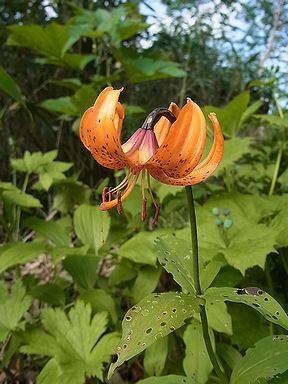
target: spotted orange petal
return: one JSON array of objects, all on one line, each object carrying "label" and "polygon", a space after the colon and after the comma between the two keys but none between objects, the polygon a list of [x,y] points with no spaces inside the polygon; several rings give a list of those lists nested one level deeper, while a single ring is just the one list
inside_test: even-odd
[{"label": "spotted orange petal", "polygon": [[216,116],[214,113],[210,113],[209,117],[212,122],[214,130],[214,138],[212,146],[209,153],[205,159],[195,167],[193,171],[188,175],[182,178],[172,178],[167,175],[160,167],[148,166],[147,167],[148,172],[156,179],[161,182],[172,185],[193,185],[205,180],[207,178],[212,174],[219,164],[222,158],[224,151],[224,140],[220,126]]},{"label": "spotted orange petal", "polygon": [[[159,147],[162,145],[165,139],[168,134],[172,124],[166,117],[162,116],[159,121],[155,124],[154,129],[154,130],[157,140]],[[178,117],[180,110],[180,109],[176,103],[172,102],[171,102],[168,108],[169,111],[173,113],[176,118]]]},{"label": "spotted orange petal", "polygon": [[178,118],[172,125],[162,144],[153,157],[148,161],[147,165],[152,165],[160,168],[167,176],[175,179],[184,177],[191,173],[198,163],[202,155],[206,141],[206,120],[199,106],[189,99],[188,99],[186,104],[180,111]]},{"label": "spotted orange petal", "polygon": [[120,137],[122,125],[122,121],[124,117],[124,109],[118,101],[122,89],[118,90],[115,90],[111,87],[106,87],[99,95],[93,106],[86,111],[83,116],[80,123],[80,137],[83,143],[97,162],[106,167],[112,169],[124,168],[129,163],[122,149],[120,141]]}]

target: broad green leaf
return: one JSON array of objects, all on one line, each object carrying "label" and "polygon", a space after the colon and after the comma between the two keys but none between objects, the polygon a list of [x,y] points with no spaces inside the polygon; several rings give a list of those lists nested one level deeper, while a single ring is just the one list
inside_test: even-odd
[{"label": "broad green leaf", "polygon": [[225,107],[221,109],[213,106],[206,106],[204,109],[205,113],[215,112],[220,123],[222,129],[225,134],[233,137],[237,134],[241,127],[241,120],[244,113],[247,108],[249,101],[250,97],[249,92],[245,91],[234,97],[232,101],[225,106]]},{"label": "broad green leaf", "polygon": [[257,101],[251,104],[244,112],[241,118],[240,123],[240,128],[244,123],[244,122],[254,115],[257,110],[263,105],[263,101],[261,100],[257,100]]},{"label": "broad green leaf", "polygon": [[30,295],[34,298],[52,305],[64,305],[65,303],[65,294],[63,290],[59,285],[51,283],[46,283],[48,284],[41,284],[34,287],[29,292]]},{"label": "broad green leaf", "polygon": [[14,189],[16,190],[7,190],[2,193],[2,197],[6,202],[20,207],[27,208],[37,208],[42,207],[42,205],[40,201],[32,195],[30,194],[25,193],[18,189]]},{"label": "broad green leaf", "polygon": [[269,321],[277,324],[281,326],[286,329],[288,329],[288,317],[287,315],[279,303],[272,297],[267,293],[256,287],[250,287],[241,289],[227,287],[219,288],[211,287],[204,293],[203,297],[209,302],[213,302],[215,303],[223,301],[229,301],[241,303],[245,304],[253,308],[259,312]]},{"label": "broad green leaf", "polygon": [[89,54],[69,53],[65,53],[64,56],[60,57],[48,57],[39,59],[36,61],[42,64],[51,64],[64,67],[69,67],[76,70],[83,70],[89,62],[90,62],[96,58],[98,57],[93,54]]},{"label": "broad green leaf", "polygon": [[53,182],[53,178],[47,173],[44,173],[39,175],[39,182],[45,191],[48,191],[51,186]]},{"label": "broad green leaf", "polygon": [[[201,323],[195,319],[192,319],[192,322],[186,328],[183,335],[183,339],[186,346],[185,355],[183,362],[184,371],[188,377],[192,377],[196,383],[205,384],[213,367],[208,354],[203,336],[203,333]],[[215,344],[213,332],[209,331],[212,344],[215,350]]]},{"label": "broad green leaf", "polygon": [[233,370],[235,366],[242,358],[242,356],[240,352],[235,348],[232,345],[224,343],[221,343],[217,344],[217,352],[220,356],[227,364],[231,370]]},{"label": "broad green leaf", "polygon": [[57,246],[71,246],[70,232],[69,234],[70,228],[70,223],[65,223],[63,220],[47,221],[40,219],[36,217],[30,217],[25,221],[25,225],[36,232],[37,234],[42,236],[50,241]]},{"label": "broad green leaf", "polygon": [[253,346],[257,342],[261,339],[269,335],[270,328],[265,318],[258,312],[251,308],[251,307],[241,303],[234,303],[230,302],[228,305],[229,310],[232,320],[233,335],[231,337],[231,344],[237,346],[238,350],[245,350]]},{"label": "broad green leaf", "polygon": [[156,237],[161,235],[167,233],[167,230],[156,230],[152,232],[140,232],[135,235],[130,239],[121,245],[118,251],[119,256],[124,257],[136,263],[146,264],[156,266],[157,260],[156,256],[156,252],[154,244],[154,241]]},{"label": "broad green leaf", "polygon": [[97,253],[100,248],[104,245],[108,235],[110,227],[110,215],[106,212],[100,211],[99,207],[86,205],[80,205],[76,210],[74,214],[74,223],[75,231],[77,235],[80,239],[84,245],[87,245]]},{"label": "broad green leaf", "polygon": [[61,374],[61,369],[57,362],[55,358],[51,358],[45,365],[37,377],[36,382],[36,384],[49,384],[54,383],[52,384],[57,384],[59,383],[58,379]]},{"label": "broad green leaf", "polygon": [[85,303],[89,303],[91,305],[93,312],[101,312],[106,311],[110,316],[113,323],[116,324],[118,320],[118,316],[116,308],[115,299],[105,291],[101,289],[90,288],[90,289],[80,291],[80,297]]},{"label": "broad green leaf", "polygon": [[160,339],[155,343],[150,346],[146,349],[143,362],[145,371],[149,376],[160,376],[164,368],[168,352],[168,337],[163,337],[165,338]]},{"label": "broad green leaf", "polygon": [[288,335],[277,335],[275,336],[269,336],[256,343],[254,348],[249,349],[241,360],[239,360],[233,370],[231,378],[231,384],[241,384],[254,383],[257,379],[262,378],[270,379],[288,370]]},{"label": "broad green leaf", "polygon": [[0,282],[0,340],[2,343],[5,339],[9,332],[14,331],[19,328],[22,329],[24,328],[24,322],[21,322],[21,319],[32,303],[32,299],[26,294],[26,290],[21,281],[17,280],[12,286],[9,292],[8,287],[4,282]]},{"label": "broad green leaf", "polygon": [[44,56],[60,58],[63,57],[64,53],[79,39],[80,35],[76,30],[71,33],[68,25],[62,25],[55,23],[49,23],[47,27],[43,28],[36,24],[24,25],[16,24],[8,27],[10,32],[8,40],[8,45],[16,45],[31,48]]},{"label": "broad green leaf", "polygon": [[39,242],[36,241],[28,243],[8,243],[0,249],[0,273],[11,267],[21,263],[25,263],[32,260],[42,254],[46,252],[45,246]]},{"label": "broad green leaf", "polygon": [[136,383],[138,384],[195,384],[195,382],[193,378],[192,377],[188,377],[176,375],[169,375],[165,376],[157,377],[152,377],[141,380]]},{"label": "broad green leaf", "polygon": [[[222,254],[230,265],[238,269],[244,274],[246,269],[258,265],[264,269],[266,255],[270,252],[276,251],[274,247],[278,233],[276,229],[263,223],[263,219],[278,209],[278,203],[264,199],[259,196],[246,195],[235,193],[217,195],[209,199],[204,206],[197,208],[198,235],[199,237],[199,252],[203,263],[206,263],[214,258],[217,254]],[[225,208],[229,208],[233,224],[227,231],[223,227],[216,224],[215,219],[211,211],[214,206],[218,208],[220,212],[219,218],[224,222],[225,218],[223,211]],[[190,237],[190,230],[186,228],[175,233],[178,238],[189,241]]]},{"label": "broad green leaf", "polygon": [[242,138],[238,137],[234,137],[230,139],[225,141],[224,154],[222,159],[219,165],[216,170],[213,174],[215,177],[219,176],[224,169],[228,166],[232,165],[238,160],[242,158],[242,156],[250,152],[251,151],[250,146],[252,139],[249,137]]},{"label": "broad green leaf", "polygon": [[57,182],[57,191],[53,203],[53,208],[63,213],[69,213],[69,211],[77,205],[85,204],[89,204],[90,194],[91,196],[91,191],[88,186],[78,181],[74,177],[63,180]]},{"label": "broad green leaf", "polygon": [[199,309],[201,303],[201,299],[192,296],[174,292],[170,292],[159,294],[155,293],[150,295],[131,308],[126,314],[123,320],[122,325],[123,332],[121,341],[117,348],[117,360],[111,365],[108,374],[110,378],[115,369],[123,363],[138,354],[157,341],[185,324],[185,320],[192,317]]},{"label": "broad green leaf", "polygon": [[73,103],[71,99],[71,97],[66,96],[64,97],[60,97],[56,99],[48,99],[43,101],[40,105],[43,108],[50,111],[60,113],[64,115],[73,116],[78,116],[78,112],[76,107]]},{"label": "broad green leaf", "polygon": [[200,272],[200,278],[201,288],[203,292],[210,286],[222,267],[226,265],[227,264],[223,256],[218,256],[220,257],[216,257],[203,267]]},{"label": "broad green leaf", "polygon": [[145,266],[140,269],[139,268],[138,274],[133,287],[132,290],[132,295],[135,303],[137,303],[155,290],[158,284],[161,272],[161,268],[154,267],[150,266]]},{"label": "broad green leaf", "polygon": [[0,89],[10,96],[15,100],[19,102],[23,102],[23,97],[21,93],[21,91],[19,87],[12,77],[6,72],[4,68],[0,67]]},{"label": "broad green leaf", "polygon": [[65,258],[62,263],[64,268],[67,270],[72,277],[74,282],[78,285],[78,288],[88,289],[93,287],[96,281],[97,277],[97,267],[99,260],[96,256],[86,256],[72,255]]},{"label": "broad green leaf", "polygon": [[191,275],[193,266],[192,265],[192,258],[191,243],[187,241],[187,242],[181,239],[177,239],[172,233],[167,235],[161,236],[155,240],[155,245],[157,252],[157,256],[160,263],[167,271],[172,274],[175,281],[185,290],[189,292],[195,293],[194,283]]},{"label": "broad green leaf", "polygon": [[[42,310],[42,321],[46,331],[36,331],[35,335],[31,337],[26,337],[26,345],[20,348],[22,352],[32,354],[38,354],[50,356],[56,361],[50,364],[58,373],[56,381],[52,383],[59,384],[64,383],[83,384],[86,377],[95,376],[102,380],[102,375],[103,363],[108,361],[119,338],[115,333],[107,334],[101,338],[107,327],[107,317],[106,313],[98,313],[91,319],[91,305],[85,305],[82,301],[77,301],[67,316],[64,311],[58,308],[54,309],[49,308]],[[54,377],[50,368],[46,367],[42,376]]]},{"label": "broad green leaf", "polygon": [[49,248],[49,254],[52,256],[54,263],[57,263],[65,258],[65,257],[74,255],[75,256],[86,256],[89,250],[89,246],[87,245],[85,246],[80,247],[62,246],[58,246]]},{"label": "broad green leaf", "polygon": [[209,326],[215,330],[219,332],[225,333],[231,335],[232,335],[232,322],[231,317],[227,310],[226,304],[223,302],[216,302],[214,301],[216,300],[207,298],[205,307],[206,309],[208,321]]}]

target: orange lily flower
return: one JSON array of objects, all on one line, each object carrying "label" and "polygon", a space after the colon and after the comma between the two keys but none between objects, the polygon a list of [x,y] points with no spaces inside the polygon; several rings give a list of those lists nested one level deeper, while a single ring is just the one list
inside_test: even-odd
[{"label": "orange lily flower", "polygon": [[128,173],[124,180],[115,188],[105,188],[102,194],[102,201],[100,208],[105,211],[117,205],[118,213],[122,212],[122,202],[130,193],[134,187],[141,172],[142,174],[142,220],[146,219],[145,179],[147,173],[148,191],[157,210],[153,221],[157,221],[160,206],[155,200],[150,185],[149,175],[163,183],[174,185],[194,185],[204,180],[212,174],[220,162],[224,151],[224,141],[221,129],[215,113],[208,114],[214,129],[214,140],[208,156],[200,162],[206,142],[206,120],[199,106],[189,99],[181,110],[173,101],[168,108],[157,108],[148,115],[143,124],[125,143],[121,144],[121,134],[124,115],[124,108],[118,100],[122,89],[116,90],[111,87],[106,87],[99,95],[94,104],[84,113],[80,125],[80,137],[83,143],[90,152],[96,161],[105,167],[112,169],[128,168]]}]

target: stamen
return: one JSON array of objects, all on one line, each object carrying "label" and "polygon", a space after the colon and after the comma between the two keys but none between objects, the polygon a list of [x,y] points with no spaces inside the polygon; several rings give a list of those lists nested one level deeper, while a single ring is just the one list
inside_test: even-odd
[{"label": "stamen", "polygon": [[158,221],[158,219],[160,211],[160,204],[158,203],[155,208],[157,209],[155,209],[155,213],[154,217],[152,221],[152,225],[155,225]]},{"label": "stamen", "polygon": [[142,199],[142,204],[141,219],[143,221],[145,221],[147,214],[147,199],[145,196],[143,200]]},{"label": "stamen", "polygon": [[158,219],[160,211],[160,203],[157,203],[155,199],[151,188],[150,177],[149,173],[147,171],[147,176],[148,190],[151,197],[153,203],[155,207],[155,212],[154,217],[152,221],[152,225],[155,225],[158,221]]},{"label": "stamen", "polygon": [[155,125],[160,119],[163,115],[164,116],[172,123],[176,122],[176,118],[173,113],[164,107],[160,107],[155,109],[151,112],[149,114],[146,118],[141,128],[147,130],[153,130],[153,129]]},{"label": "stamen", "polygon": [[142,200],[142,206],[141,217],[142,221],[145,221],[147,214],[147,209],[146,211],[147,204],[147,200],[145,196],[145,169],[143,169],[142,174],[141,184]]},{"label": "stamen", "polygon": [[119,191],[117,191],[117,211],[120,216],[123,212],[123,210],[121,198],[121,192]]},{"label": "stamen", "polygon": [[107,192],[108,192],[110,188],[109,187],[105,187],[102,192],[102,203],[104,203],[108,200],[106,198]]},{"label": "stamen", "polygon": [[110,202],[112,197],[112,194],[111,189],[113,188],[109,187],[108,190],[107,195],[108,193],[108,202]]}]

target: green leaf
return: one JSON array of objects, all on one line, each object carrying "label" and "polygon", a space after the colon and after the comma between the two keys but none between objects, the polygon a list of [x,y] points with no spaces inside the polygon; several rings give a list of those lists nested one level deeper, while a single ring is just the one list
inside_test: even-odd
[{"label": "green leaf", "polygon": [[241,289],[227,287],[219,288],[211,287],[204,293],[203,297],[208,301],[216,303],[218,302],[229,301],[241,303],[245,304],[253,308],[262,314],[264,318],[271,322],[275,323],[281,326],[286,329],[288,329],[288,317],[287,315],[279,303],[272,297],[267,293],[256,287],[250,287]]},{"label": "green leaf", "polygon": [[133,287],[132,289],[132,293],[135,304],[144,298],[155,290],[158,284],[161,272],[161,269],[150,266],[143,266],[138,272],[138,274]]},{"label": "green leaf", "polygon": [[222,129],[225,134],[232,137],[236,135],[241,128],[241,123],[243,122],[242,117],[247,108],[249,102],[250,96],[249,92],[245,91],[233,98],[233,100],[222,109],[212,106],[206,106],[204,109],[205,113],[215,112],[220,123]]},{"label": "green leaf", "polygon": [[226,262],[222,255],[218,257],[214,257],[214,259],[209,262],[201,269],[200,276],[201,288],[203,292],[210,286],[219,272],[222,267],[226,265]]},{"label": "green leaf", "polygon": [[166,375],[168,376],[156,377],[152,377],[141,380],[136,383],[138,384],[195,384],[195,382],[193,378],[192,377],[188,377],[176,375]]},{"label": "green leaf", "polygon": [[241,384],[254,383],[257,379],[262,378],[271,379],[277,375],[285,372],[288,368],[288,335],[278,335],[276,336],[269,336],[256,343],[254,348],[249,349],[241,360],[238,361],[232,373],[231,380],[231,384]]},{"label": "green leaf", "polygon": [[20,321],[23,316],[30,306],[32,302],[31,298],[26,295],[26,290],[21,281],[20,280],[15,282],[10,291],[9,292],[8,287],[4,282],[0,282],[0,298],[1,296],[0,305],[0,341],[3,342],[8,334],[10,332],[20,328],[23,329],[24,324]]},{"label": "green leaf", "polygon": [[21,102],[23,102],[23,97],[21,93],[21,91],[19,87],[12,77],[7,73],[3,67],[0,67],[0,89],[10,96],[16,101]]},{"label": "green leaf", "polygon": [[43,284],[35,286],[34,288],[29,291],[29,294],[34,298],[52,305],[64,305],[65,303],[65,294],[62,288],[58,285],[51,283],[46,283],[48,284]]},{"label": "green leaf", "polygon": [[224,343],[221,343],[217,344],[217,352],[220,356],[227,364],[231,370],[233,370],[236,364],[241,360],[242,356],[240,352],[231,345],[229,344]]},{"label": "green leaf", "polygon": [[71,244],[70,233],[71,229],[70,222],[66,222],[62,219],[53,221],[47,221],[40,219],[36,217],[31,217],[25,220],[25,225],[36,232],[37,234],[42,236],[50,241],[57,246],[70,246]]},{"label": "green leaf", "polygon": [[106,212],[100,211],[99,207],[86,205],[80,205],[76,210],[74,214],[74,223],[75,231],[77,235],[80,239],[84,245],[89,245],[90,249],[94,250],[96,254],[100,248],[104,245],[108,235],[110,227],[110,215]]},{"label": "green leaf", "polygon": [[8,27],[10,34],[8,40],[8,45],[16,45],[31,48],[35,50],[39,53],[45,56],[59,58],[63,57],[65,52],[80,38],[80,34],[75,30],[71,32],[68,25],[62,25],[55,23],[49,23],[45,29],[36,24],[24,25],[16,24]]},{"label": "green leaf", "polygon": [[113,323],[116,324],[118,320],[118,315],[116,309],[115,300],[105,291],[101,289],[90,288],[90,289],[80,291],[80,297],[85,303],[89,303],[91,306],[93,311],[96,312],[101,312],[106,311],[110,316]]},{"label": "green leaf", "polygon": [[194,283],[190,271],[192,271],[192,259],[191,244],[187,241],[181,240],[170,234],[159,237],[155,241],[155,245],[157,252],[157,256],[161,265],[168,271],[166,272],[172,273],[174,279],[182,288],[188,292],[195,293]]},{"label": "green leaf", "polygon": [[261,100],[257,100],[248,107],[244,112],[241,118],[240,123],[240,127],[251,117],[252,117],[259,108],[263,105],[263,101]]},{"label": "green leaf", "polygon": [[38,256],[46,252],[45,246],[39,242],[36,241],[28,243],[8,243],[0,249],[0,273],[11,267],[21,263],[25,263],[32,260]]},{"label": "green leaf", "polygon": [[[183,362],[184,371],[188,377],[192,377],[196,383],[205,384],[213,367],[208,354],[203,336],[202,327],[200,322],[193,318],[192,321],[186,328],[183,335],[183,339],[186,346],[185,355]],[[215,344],[213,332],[209,332],[213,347],[215,350]]]},{"label": "green leaf", "polygon": [[167,230],[156,230],[152,232],[140,232],[135,235],[130,239],[121,245],[118,251],[119,256],[124,257],[136,263],[146,264],[156,266],[157,261],[156,256],[156,252],[155,248],[154,243],[155,238],[167,232]]},{"label": "green leaf", "polygon": [[146,373],[150,376],[161,376],[162,371],[163,371],[168,353],[168,337],[164,337],[164,338],[158,340],[157,343],[152,344],[151,346],[146,349],[143,362]]},{"label": "green leaf", "polygon": [[54,99],[46,99],[39,105],[43,108],[49,111],[60,113],[64,115],[73,116],[78,116],[78,112],[76,107],[73,103],[71,99],[71,97],[65,96],[66,97],[61,97]]},{"label": "green leaf", "polygon": [[222,159],[217,169],[213,175],[217,177],[218,176],[219,176],[224,169],[229,166],[234,164],[237,161],[242,158],[242,156],[251,152],[250,146],[252,139],[249,137],[242,138],[238,137],[234,137],[228,140],[225,140],[225,145],[224,154]]},{"label": "green leaf", "polygon": [[69,213],[70,210],[76,206],[74,205],[88,204],[90,199],[91,191],[88,186],[78,181],[75,178],[71,177],[64,180],[59,181],[57,184],[57,191],[53,203],[53,208],[63,213]]},{"label": "green leaf", "polygon": [[282,117],[275,115],[267,115],[257,114],[259,115],[255,115],[255,117],[261,119],[261,121],[263,121],[268,123],[271,125],[275,125],[281,128],[282,127],[288,127],[288,116]]},{"label": "green leaf", "polygon": [[96,256],[83,256],[73,255],[65,258],[62,263],[64,268],[67,270],[72,277],[74,281],[78,286],[80,288],[88,289],[93,287],[96,281],[97,275],[97,267],[99,260]]},{"label": "green leaf", "polygon": [[8,203],[25,208],[37,208],[42,207],[42,205],[40,201],[32,195],[25,193],[18,189],[14,189],[16,190],[7,190],[2,193],[2,198]]},{"label": "green leaf", "polygon": [[[90,305],[86,305],[81,301],[77,301],[74,308],[71,309],[68,316],[63,311],[58,308],[54,309],[49,308],[42,310],[42,321],[47,333],[38,330],[34,337],[26,337],[26,344],[21,349],[22,352],[32,354],[39,354],[53,357],[53,363],[50,363],[50,367],[45,367],[41,377],[55,377],[53,383],[58,384],[67,384],[73,382],[73,384],[83,384],[86,377],[95,376],[102,380],[103,363],[108,361],[111,354],[119,338],[117,334],[113,333],[107,334],[101,338],[107,327],[107,315],[104,313],[98,313],[91,319],[91,309]],[[52,373],[51,369],[57,372],[57,377]]]},{"label": "green leaf", "polygon": [[122,323],[123,332],[121,341],[117,348],[117,359],[115,363],[111,364],[108,374],[110,378],[115,369],[123,363],[141,352],[154,343],[185,324],[185,320],[192,317],[198,309],[201,303],[201,299],[192,296],[174,292],[158,294],[155,293],[150,295],[131,308],[126,314]]},{"label": "green leaf", "polygon": [[224,302],[218,301],[220,302],[215,302],[214,298],[211,299],[207,298],[205,307],[206,307],[208,322],[209,326],[218,332],[225,333],[231,335],[232,335],[232,322],[231,317],[227,310],[226,304]]}]

